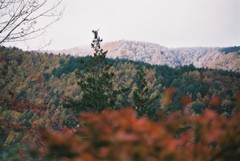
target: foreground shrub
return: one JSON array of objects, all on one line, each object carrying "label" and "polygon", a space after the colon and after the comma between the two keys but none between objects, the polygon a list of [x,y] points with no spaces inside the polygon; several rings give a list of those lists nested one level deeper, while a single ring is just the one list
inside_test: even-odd
[{"label": "foreground shrub", "polygon": [[138,118],[133,110],[129,109],[124,109],[117,111],[105,111],[100,114],[86,113],[80,115],[80,120],[82,124],[79,129],[71,130],[64,133],[46,129],[41,131],[41,135],[48,149],[45,158],[60,158],[68,160],[91,161],[142,161],[156,161],[163,160],[178,161],[235,160],[240,156],[240,127],[238,126],[239,114],[235,114],[232,118],[228,119],[218,115],[214,112],[206,109],[201,116],[192,116],[176,113],[166,116],[159,114],[160,119],[156,122],[153,122],[144,117]]}]

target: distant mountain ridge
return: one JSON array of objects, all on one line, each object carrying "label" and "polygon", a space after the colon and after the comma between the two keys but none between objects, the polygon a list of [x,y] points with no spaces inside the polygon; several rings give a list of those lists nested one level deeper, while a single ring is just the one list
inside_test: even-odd
[{"label": "distant mountain ridge", "polygon": [[[104,50],[108,50],[108,57],[113,58],[126,59],[136,61],[142,61],[150,64],[161,65],[167,65],[171,67],[175,67],[180,66],[192,64],[197,67],[200,67],[216,69],[230,70],[240,72],[240,46],[236,47],[221,48],[219,47],[193,47],[187,48],[189,47],[179,48],[169,48],[162,46],[158,44],[142,42],[121,40],[119,41],[104,43],[102,47]],[[70,54],[76,56],[83,56],[90,55],[94,51],[89,47],[76,47],[69,49],[60,51],[60,53]]]}]

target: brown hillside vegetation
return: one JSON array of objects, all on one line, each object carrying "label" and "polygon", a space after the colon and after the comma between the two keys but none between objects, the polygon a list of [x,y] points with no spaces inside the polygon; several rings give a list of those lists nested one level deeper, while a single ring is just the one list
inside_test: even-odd
[{"label": "brown hillside vegetation", "polygon": [[[121,40],[121,41],[110,42],[103,44],[103,49],[109,51],[108,58],[115,58],[126,59],[136,61],[143,61],[143,62],[155,65],[167,65],[173,67],[188,65],[192,64],[197,67],[202,68],[221,69],[240,72],[240,47],[232,47],[224,48],[216,47],[212,48],[208,47],[174,48],[169,48],[162,46],[158,44],[142,42]],[[91,54],[91,50],[87,47],[77,47],[75,48],[67,49],[59,52],[78,56],[85,56]]]},{"label": "brown hillside vegetation", "polygon": [[[75,71],[81,71],[85,69],[79,61],[90,59],[87,57],[82,58],[65,55],[42,54],[33,52],[24,52],[15,48],[0,47],[0,150],[1,154],[0,160],[28,160],[48,157],[56,159],[54,154],[60,155],[57,149],[63,145],[74,149],[69,156],[67,151],[62,151],[62,158],[77,160],[110,160],[114,158],[118,160],[136,160],[140,158],[144,160],[153,160],[159,157],[168,160],[183,160],[189,157],[189,160],[211,160],[229,158],[233,160],[239,153],[237,120],[239,120],[240,97],[240,74],[236,72],[198,68],[191,65],[175,68],[146,64],[142,62],[136,62],[118,59],[106,59],[112,65],[109,70],[115,74],[111,79],[114,89],[127,86],[128,90],[117,97],[115,107],[106,107],[107,111],[101,114],[94,114],[96,109],[91,109],[92,113],[82,114],[86,112],[80,110],[80,122],[74,109],[63,108],[70,98],[77,100],[83,96],[83,91],[78,87]],[[146,91],[144,97],[149,98],[155,98],[149,107],[143,110],[143,118],[135,117],[135,111],[124,109],[128,107],[134,107],[134,92],[138,88],[138,69],[143,69],[143,80],[147,81],[145,85]],[[52,130],[42,130],[43,141],[38,132],[41,127]],[[122,155],[117,155],[116,145],[121,147]],[[112,109],[120,109],[120,112],[108,111]],[[43,147],[48,147],[50,151],[45,151]],[[36,154],[36,147],[41,150]],[[170,115],[177,111],[178,115]],[[101,119],[107,124],[101,124]],[[73,141],[67,143],[68,138]],[[99,138],[94,137],[95,132]],[[90,117],[95,119],[89,121]],[[74,152],[74,157],[72,158],[72,152]],[[199,154],[199,150],[204,152]],[[87,156],[82,156],[83,152]],[[102,125],[96,124],[97,121]]]}]

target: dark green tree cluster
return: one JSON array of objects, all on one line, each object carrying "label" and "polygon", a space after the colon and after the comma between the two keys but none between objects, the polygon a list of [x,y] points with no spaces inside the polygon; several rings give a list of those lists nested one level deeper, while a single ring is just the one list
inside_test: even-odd
[{"label": "dark green tree cluster", "polygon": [[110,71],[112,64],[108,63],[106,57],[107,52],[102,49],[100,44],[103,40],[98,36],[98,31],[93,30],[94,36],[91,46],[94,50],[93,56],[91,56],[87,59],[81,59],[81,64],[83,64],[84,68],[83,70],[79,70],[76,72],[76,76],[78,79],[78,84],[81,90],[82,94],[80,100],[74,101],[70,101],[70,105],[69,103],[68,106],[72,106],[77,112],[83,111],[87,111],[100,112],[107,108],[116,108],[117,95],[124,91],[120,89],[114,89],[113,86],[112,80],[114,73]]},{"label": "dark green tree cluster", "polygon": [[154,104],[157,98],[158,100],[159,96],[160,95],[157,95],[152,98],[150,97],[149,93],[149,89],[147,85],[147,82],[145,78],[146,73],[145,73],[143,68],[141,68],[137,71],[136,80],[137,88],[134,90],[133,95],[133,101],[135,109],[137,112],[139,116],[146,115],[151,118],[152,117],[153,117],[156,111]]}]

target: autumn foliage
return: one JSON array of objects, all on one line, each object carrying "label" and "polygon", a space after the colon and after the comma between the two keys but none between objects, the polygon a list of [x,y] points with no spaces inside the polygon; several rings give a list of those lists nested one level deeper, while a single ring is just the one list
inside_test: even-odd
[{"label": "autumn foliage", "polygon": [[84,113],[80,114],[81,127],[77,129],[63,133],[45,129],[41,131],[41,136],[49,150],[44,157],[61,158],[65,160],[78,161],[137,161],[141,160],[148,161],[171,160],[184,161],[228,160],[237,160],[240,154],[240,128],[238,124],[240,118],[239,114],[235,114],[232,118],[228,119],[218,115],[213,111],[209,110],[205,110],[202,115],[196,116],[184,115],[180,113],[173,113],[169,115],[159,114],[159,120],[155,122],[151,121],[145,117],[137,118],[135,112],[131,109],[124,109],[116,111],[105,111],[100,114],[90,113]]},{"label": "autumn foliage", "polygon": [[[104,50],[99,49],[95,50],[95,55],[103,54],[89,64],[91,57],[80,58],[66,55],[43,54],[32,52],[24,52],[15,48],[0,47],[0,160],[46,160],[119,161],[156,161],[160,160],[173,161],[204,161],[223,160],[236,161],[240,155],[240,131],[239,127],[240,95],[240,72],[235,72],[198,68],[192,65],[175,68],[171,68],[167,66],[150,65],[142,62],[135,62],[117,59],[107,59]],[[78,108],[74,108],[73,104],[68,104],[71,108],[63,108],[68,102],[70,98]],[[78,112],[82,114],[78,121]],[[80,73],[76,78],[76,70]],[[105,109],[114,109],[117,111],[110,111]],[[134,107],[128,110],[124,107]],[[92,113],[83,113],[88,111]]]}]

